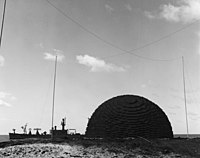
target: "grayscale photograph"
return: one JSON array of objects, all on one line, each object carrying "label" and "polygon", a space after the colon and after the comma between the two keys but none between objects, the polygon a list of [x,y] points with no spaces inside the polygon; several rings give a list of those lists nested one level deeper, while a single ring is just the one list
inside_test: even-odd
[{"label": "grayscale photograph", "polygon": [[0,0],[0,158],[134,158],[200,158],[200,0]]}]

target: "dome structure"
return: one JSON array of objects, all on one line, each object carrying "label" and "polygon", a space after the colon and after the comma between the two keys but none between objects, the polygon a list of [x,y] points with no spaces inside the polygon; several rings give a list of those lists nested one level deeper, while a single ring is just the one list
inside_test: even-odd
[{"label": "dome structure", "polygon": [[110,99],[106,101],[97,108],[92,115],[88,123],[86,130],[86,136],[92,138],[121,138],[133,137],[156,138],[172,138],[173,134],[171,125],[166,115],[160,107],[147,99],[139,96],[131,95],[124,95],[122,96],[118,96]]}]

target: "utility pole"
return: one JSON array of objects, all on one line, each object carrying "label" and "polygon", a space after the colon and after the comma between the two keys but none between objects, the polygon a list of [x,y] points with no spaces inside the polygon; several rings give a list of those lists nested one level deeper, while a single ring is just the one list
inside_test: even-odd
[{"label": "utility pole", "polygon": [[55,57],[55,66],[54,75],[54,79],[53,92],[53,99],[52,112],[52,134],[51,132],[52,136],[52,140],[53,138],[53,130],[54,126],[53,128],[54,124],[54,112],[55,98],[55,93],[56,87],[55,86],[56,82],[56,78],[57,64],[57,54]]},{"label": "utility pole", "polygon": [[5,16],[6,2],[6,0],[4,1],[4,5],[3,14],[1,27],[0,40],[0,49],[1,47],[2,39],[3,33],[3,29]]},{"label": "utility pole", "polygon": [[187,105],[186,94],[185,81],[185,67],[184,62],[184,58],[182,55],[182,65],[183,79],[184,95],[185,110],[186,120],[187,135],[187,138],[189,138],[189,133],[188,122],[187,109]]}]

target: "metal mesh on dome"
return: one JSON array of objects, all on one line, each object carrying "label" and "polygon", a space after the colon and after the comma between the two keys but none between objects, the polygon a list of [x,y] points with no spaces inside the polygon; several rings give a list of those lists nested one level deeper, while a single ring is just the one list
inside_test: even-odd
[{"label": "metal mesh on dome", "polygon": [[167,117],[163,111],[157,105],[150,101],[142,97],[131,95],[123,95],[125,96],[120,96],[110,99],[99,106],[92,115],[88,123],[86,131],[86,136],[93,138],[121,138],[134,137],[157,138],[172,138],[173,134],[171,125]]}]

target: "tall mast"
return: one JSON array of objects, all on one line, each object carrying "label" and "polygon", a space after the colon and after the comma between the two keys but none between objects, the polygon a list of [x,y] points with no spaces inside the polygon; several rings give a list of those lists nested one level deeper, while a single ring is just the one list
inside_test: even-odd
[{"label": "tall mast", "polygon": [[55,88],[56,81],[56,77],[57,65],[57,56],[56,54],[55,61],[55,66],[54,75],[54,79],[53,92],[53,99],[52,112],[52,129],[53,131],[54,121],[54,112],[55,98],[55,90],[56,86]]},{"label": "tall mast", "polygon": [[1,27],[0,40],[0,49],[1,47],[2,39],[3,33],[3,29],[5,16],[6,2],[6,0],[4,1],[4,5],[3,14]]},{"label": "tall mast", "polygon": [[187,139],[189,137],[189,133],[188,122],[187,109],[186,93],[185,82],[185,71],[184,62],[184,58],[182,55],[182,65],[183,79],[184,95],[185,110],[186,120],[187,135]]}]

